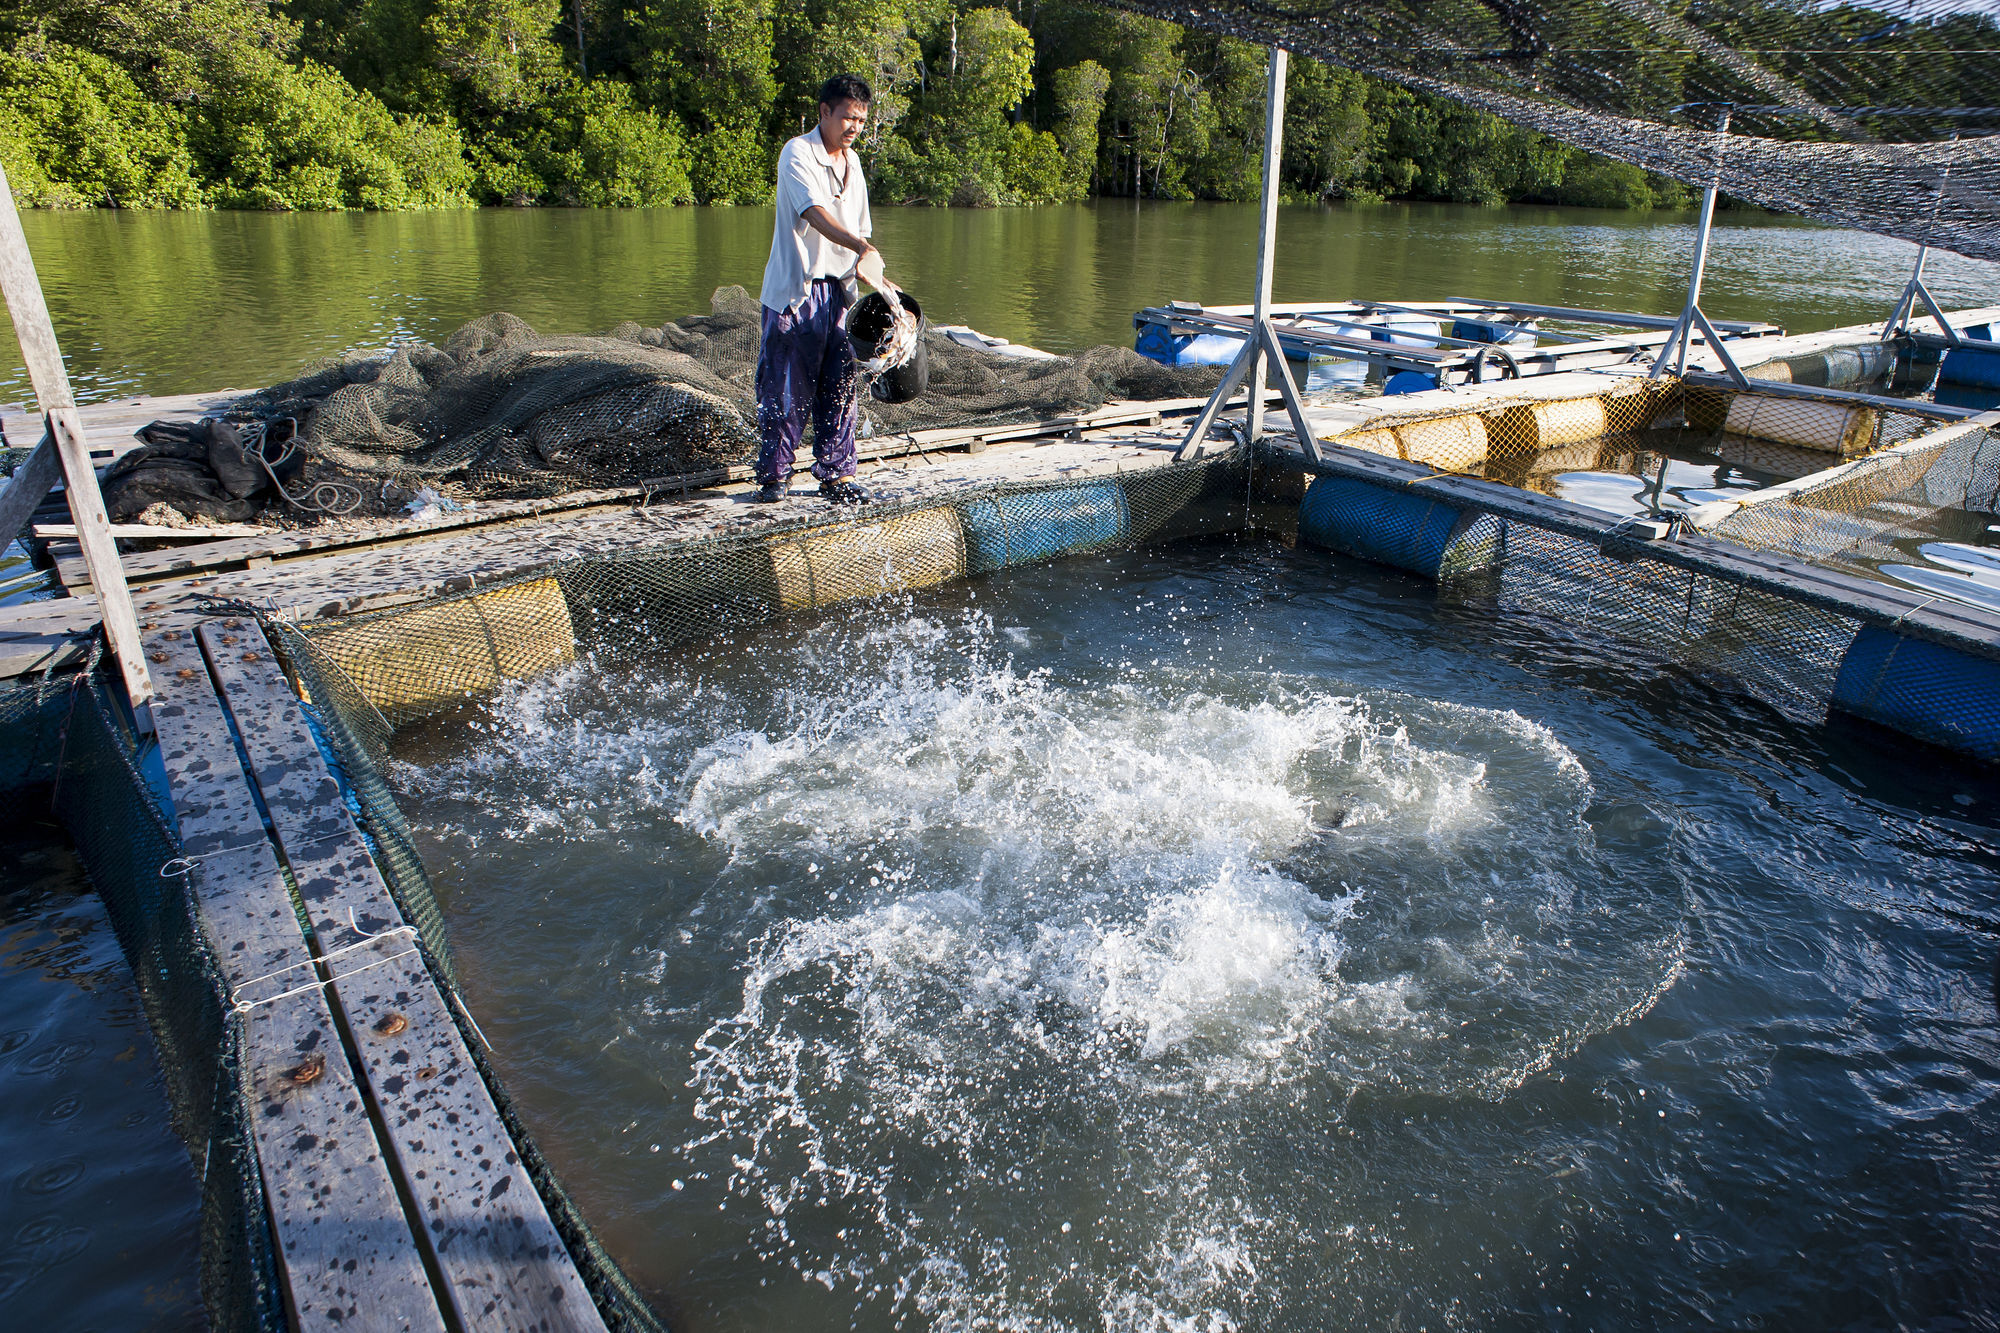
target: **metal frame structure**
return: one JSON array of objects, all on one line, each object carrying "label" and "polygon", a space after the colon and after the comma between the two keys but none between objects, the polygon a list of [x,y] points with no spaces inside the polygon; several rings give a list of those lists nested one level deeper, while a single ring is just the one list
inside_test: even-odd
[{"label": "metal frame structure", "polygon": [[[1923,280],[1928,257],[1929,245],[1920,246],[1912,274],[1883,329],[1881,340],[1886,343],[1903,336],[1917,340],[1924,344],[1950,348],[1965,346],[1970,342],[1955,329]],[[1918,302],[1922,304],[1941,331],[1941,336],[1918,334],[1908,328]]]},{"label": "metal frame structure", "polygon": [[[1657,354],[1679,322],[1676,317],[1456,297],[1446,301],[1397,303],[1366,300],[1272,305],[1266,310],[1281,345],[1289,356],[1365,361],[1387,373],[1406,370],[1436,377],[1443,384],[1472,383],[1626,364]],[[1175,333],[1245,338],[1254,326],[1254,306],[1203,306],[1174,303],[1142,310],[1134,316],[1135,326],[1151,324]],[[1386,332],[1378,317],[1402,315],[1488,329],[1498,334],[1532,333],[1537,345],[1487,342],[1450,335],[1421,335],[1422,345],[1377,341]],[[1782,335],[1782,327],[1755,321],[1714,321],[1722,337],[1737,340]],[[1539,318],[1636,330],[1626,337],[1564,332],[1520,323]]]},{"label": "metal frame structure", "polygon": [[1691,341],[1697,329],[1722,362],[1727,373],[1739,388],[1749,388],[1749,379],[1735,361],[1715,327],[1700,307],[1701,289],[1712,236],[1713,218],[1719,187],[1721,159],[1730,120],[1730,107],[1724,106],[1717,130],[1715,171],[1703,195],[1686,304],[1649,372],[1649,378],[1657,378],[1667,370],[1670,358],[1676,374],[1685,373]]},{"label": "metal frame structure", "polygon": [[1282,144],[1283,110],[1288,54],[1283,47],[1271,47],[1268,79],[1257,280],[1253,318],[1243,347],[1187,434],[1175,457],[1185,459],[1200,456],[1209,432],[1226,403],[1247,378],[1249,382],[1246,435],[1251,442],[1263,437],[1266,362],[1271,362],[1286,409],[1302,448],[1315,460],[1320,456],[1301,393],[1289,370],[1285,353],[1271,318],[1271,291],[1275,258],[1275,235],[1280,188],[1279,173]]},{"label": "metal frame structure", "polygon": [[142,649],[138,623],[50,316],[5,173],[0,168],[0,283],[45,425],[43,437],[0,496],[0,541],[12,541],[60,477],[98,603],[101,623],[120,669],[135,723],[141,734],[153,734],[153,686]]}]

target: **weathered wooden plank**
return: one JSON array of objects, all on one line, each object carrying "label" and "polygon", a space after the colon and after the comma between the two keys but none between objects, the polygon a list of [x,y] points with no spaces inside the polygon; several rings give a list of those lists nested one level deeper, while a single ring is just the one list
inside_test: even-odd
[{"label": "weathered wooden plank", "polygon": [[[242,392],[238,390],[224,389],[208,392],[163,396],[141,396],[79,406],[78,413],[94,464],[98,470],[141,446],[134,432],[155,420],[192,421],[224,411]],[[40,414],[25,407],[10,404],[0,408],[0,436],[16,448],[36,439],[42,430]]]},{"label": "weathered wooden plank", "polygon": [[142,653],[136,618],[118,566],[118,558],[53,328],[14,201],[0,169],[0,283],[40,410],[45,414],[67,484],[68,500],[88,562],[101,578],[118,584],[101,597],[100,613],[111,650],[118,663],[137,726],[144,733],[152,732],[151,705],[153,689]]},{"label": "weathered wooden plank", "polygon": [[528,1330],[603,1329],[604,1325],[529,1178],[441,995],[411,943],[413,933],[393,901],[260,629],[250,622],[210,622],[199,631],[212,669],[238,727],[251,768],[323,950],[333,957],[334,986],[405,1180],[428,1227],[438,1269],[466,1327]]},{"label": "weathered wooden plank", "polygon": [[[197,541],[239,537],[258,537],[273,533],[275,529],[255,525],[228,523],[207,527],[179,528],[153,524],[113,523],[110,529],[113,538],[139,540]],[[31,530],[37,538],[77,538],[78,531],[74,524],[52,523],[36,523]]]},{"label": "weathered wooden plank", "polygon": [[88,653],[89,638],[62,633],[20,634],[0,634],[0,679],[40,672],[61,670],[81,662]]},{"label": "weathered wooden plank", "polygon": [[161,727],[158,738],[162,759],[169,775],[181,840],[187,855],[197,859],[267,843],[268,837],[245,776],[192,627],[160,628],[146,637],[146,650],[164,685],[158,713],[172,725]]},{"label": "weathered wooden plank", "polygon": [[[444,1324],[411,1227],[323,992],[274,850],[257,820],[254,801],[222,717],[221,705],[190,630],[155,635],[164,670],[158,712],[159,734],[175,811],[191,856],[199,860],[198,903],[201,920],[231,993],[251,1006],[244,1015],[244,1052],[255,1097],[252,1130],[289,1298],[301,1328],[347,1327],[442,1331]],[[253,824],[258,836],[241,836]]]},{"label": "weathered wooden plank", "polygon": [[61,478],[62,470],[52,440],[44,433],[28,458],[16,468],[0,498],[0,546],[4,546],[18,537]]},{"label": "weathered wooden plank", "polygon": [[[279,560],[328,551],[362,547],[381,548],[454,531],[539,521],[548,517],[750,481],[752,468],[737,465],[631,486],[576,492],[546,499],[494,502],[424,520],[385,520],[371,528],[335,523],[250,537],[230,536],[173,549],[125,555],[121,560],[128,584],[151,583],[181,573],[238,567],[261,558]],[[1113,402],[1090,412],[1017,424],[946,428],[881,436],[857,449],[859,459],[868,462],[957,449],[972,445],[1022,440],[1122,425],[1150,423],[1164,416],[1199,409],[1205,400],[1188,398],[1148,402]],[[80,590],[91,586],[89,573],[76,550],[51,532],[50,552],[64,586]]]}]

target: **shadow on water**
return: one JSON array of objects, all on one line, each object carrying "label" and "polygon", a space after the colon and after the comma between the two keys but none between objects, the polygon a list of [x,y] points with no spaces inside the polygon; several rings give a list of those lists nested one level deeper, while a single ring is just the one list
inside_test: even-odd
[{"label": "shadow on water", "polygon": [[115,934],[59,829],[29,818],[0,831],[0,861],[10,868],[0,899],[0,1189],[0,1304],[9,1327],[87,1330],[175,1330],[207,1327],[197,1279],[199,1190],[183,1146],[173,1131],[152,1039]]}]

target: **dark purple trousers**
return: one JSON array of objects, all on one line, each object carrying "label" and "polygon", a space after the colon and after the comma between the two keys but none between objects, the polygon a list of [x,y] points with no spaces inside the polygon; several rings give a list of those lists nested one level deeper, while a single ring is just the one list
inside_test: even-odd
[{"label": "dark purple trousers", "polygon": [[849,303],[845,285],[835,279],[816,279],[805,303],[789,312],[762,310],[762,335],[755,380],[761,446],[755,474],[760,484],[787,480],[809,415],[813,428],[814,475],[823,481],[853,475],[856,469],[857,381],[854,356],[842,322]]}]

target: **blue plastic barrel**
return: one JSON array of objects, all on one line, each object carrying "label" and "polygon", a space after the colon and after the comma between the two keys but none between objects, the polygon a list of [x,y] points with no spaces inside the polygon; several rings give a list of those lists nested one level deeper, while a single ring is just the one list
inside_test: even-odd
[{"label": "blue plastic barrel", "polygon": [[980,498],[959,506],[966,544],[968,572],[985,572],[1045,559],[1122,540],[1130,533],[1129,507],[1123,489],[1113,481],[1101,481],[1054,489]]},{"label": "blue plastic barrel", "polygon": [[1832,708],[1989,762],[2000,762],[2000,662],[1872,626],[1861,629],[1843,657],[1834,686]]},{"label": "blue plastic barrel", "polygon": [[1165,365],[1180,365],[1180,353],[1192,340],[1192,335],[1174,335],[1165,325],[1140,321],[1135,317],[1135,336],[1134,349],[1141,355]]},{"label": "blue plastic barrel", "polygon": [[1940,367],[1939,383],[1981,388],[2000,389],[2000,349],[1988,350],[1982,348],[1958,347],[1947,352]]},{"label": "blue plastic barrel", "polygon": [[1978,411],[1988,411],[2000,407],[2000,388],[1976,387],[1944,383],[1940,381],[1932,391],[1933,400],[1940,405],[1968,408]]},{"label": "blue plastic barrel", "polygon": [[[1448,554],[1476,521],[1493,521],[1399,487],[1393,489],[1343,477],[1321,476],[1313,480],[1300,504],[1298,534],[1308,544],[1384,564],[1427,577],[1437,578]],[[1453,568],[1469,567],[1490,558],[1491,538],[1474,559],[1454,558]]]},{"label": "blue plastic barrel", "polygon": [[1384,384],[1384,395],[1399,395],[1427,391],[1440,387],[1437,377],[1414,371],[1401,371],[1390,376]]}]

